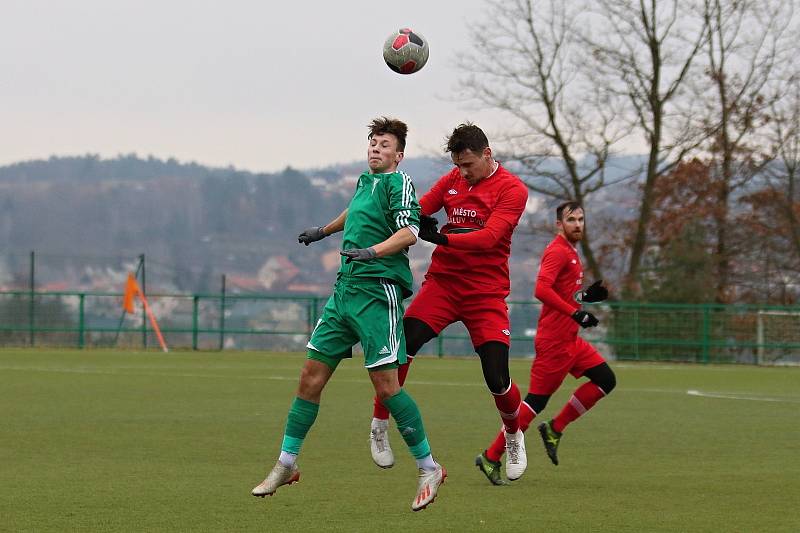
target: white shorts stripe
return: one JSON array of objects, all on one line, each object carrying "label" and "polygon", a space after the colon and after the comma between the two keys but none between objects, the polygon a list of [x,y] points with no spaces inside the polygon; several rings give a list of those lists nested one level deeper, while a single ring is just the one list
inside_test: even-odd
[{"label": "white shorts stripe", "polygon": [[389,336],[388,342],[391,352],[391,356],[396,359],[399,346],[399,339],[397,335],[396,326],[399,314],[398,302],[397,300],[396,287],[394,284],[383,281],[381,283],[387,296],[388,304]]},{"label": "white shorts stripe", "polygon": [[390,355],[370,365],[366,365],[365,368],[372,368],[391,363],[397,361],[397,356],[395,355]]}]

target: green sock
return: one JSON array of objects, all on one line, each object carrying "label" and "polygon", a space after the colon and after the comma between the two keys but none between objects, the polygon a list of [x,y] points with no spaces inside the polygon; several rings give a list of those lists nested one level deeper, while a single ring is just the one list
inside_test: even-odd
[{"label": "green sock", "polygon": [[289,411],[283,440],[281,450],[285,452],[297,455],[309,430],[313,424],[317,416],[320,405],[297,397],[293,401]]},{"label": "green sock", "polygon": [[398,428],[412,455],[417,459],[425,457],[431,453],[420,412],[415,402],[402,388],[397,394],[383,401],[384,406],[386,406],[395,420]]}]

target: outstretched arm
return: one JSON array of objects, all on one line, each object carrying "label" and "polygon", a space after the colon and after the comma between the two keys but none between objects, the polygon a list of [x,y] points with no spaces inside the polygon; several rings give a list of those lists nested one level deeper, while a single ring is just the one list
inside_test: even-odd
[{"label": "outstretched arm", "polygon": [[346,209],[333,220],[324,226],[318,226],[305,229],[298,237],[298,242],[306,245],[307,246],[312,242],[318,241],[332,234],[343,230],[347,216],[348,209]]},{"label": "outstretched arm", "polygon": [[347,217],[348,211],[347,207],[343,212],[330,222],[322,227],[323,231],[326,235],[326,236],[343,230]]}]

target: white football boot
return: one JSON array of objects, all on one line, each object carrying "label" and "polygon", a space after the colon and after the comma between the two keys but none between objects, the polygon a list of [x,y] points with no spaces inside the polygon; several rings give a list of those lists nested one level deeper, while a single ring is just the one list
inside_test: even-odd
[{"label": "white football boot", "polygon": [[370,432],[370,449],[373,460],[378,467],[383,468],[391,468],[394,464],[394,456],[389,442],[388,431],[388,420],[373,419]]},{"label": "white football boot", "polygon": [[515,480],[520,478],[526,470],[527,464],[527,458],[524,439],[524,434],[522,430],[519,430],[515,433],[509,433],[504,431],[506,442],[506,475],[509,480]]},{"label": "white football boot", "polygon": [[258,497],[272,496],[281,485],[289,485],[298,481],[300,477],[300,473],[296,464],[290,467],[283,465],[279,460],[264,481],[251,490],[251,495]]},{"label": "white football boot", "polygon": [[419,468],[418,479],[418,490],[415,498],[412,504],[412,511],[419,511],[424,509],[433,502],[437,495],[439,487],[444,483],[447,473],[443,466],[437,465],[436,469],[428,471]]}]

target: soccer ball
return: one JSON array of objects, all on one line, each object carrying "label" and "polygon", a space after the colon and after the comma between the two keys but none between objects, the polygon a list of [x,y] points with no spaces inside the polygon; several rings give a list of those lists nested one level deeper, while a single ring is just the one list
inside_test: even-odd
[{"label": "soccer ball", "polygon": [[418,33],[413,31],[409,28],[403,28],[388,36],[385,42],[383,50],[383,56],[385,61],[389,68],[398,73],[403,74],[411,74],[418,71],[426,64],[429,54],[429,49],[428,44],[424,37]]}]

